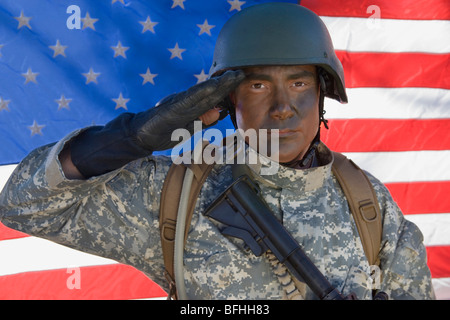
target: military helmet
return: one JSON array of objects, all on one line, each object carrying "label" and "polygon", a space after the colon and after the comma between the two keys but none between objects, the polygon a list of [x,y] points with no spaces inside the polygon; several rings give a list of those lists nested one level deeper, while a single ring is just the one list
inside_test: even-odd
[{"label": "military helmet", "polygon": [[345,90],[343,67],[335,53],[331,38],[323,21],[312,11],[299,5],[291,3],[265,3],[249,7],[232,16],[223,27],[218,37],[215,48],[212,66],[209,73],[211,77],[218,75],[229,69],[233,69],[252,66],[275,65],[317,65],[321,74],[321,85],[325,96],[335,99],[343,103],[347,103],[347,96]]}]

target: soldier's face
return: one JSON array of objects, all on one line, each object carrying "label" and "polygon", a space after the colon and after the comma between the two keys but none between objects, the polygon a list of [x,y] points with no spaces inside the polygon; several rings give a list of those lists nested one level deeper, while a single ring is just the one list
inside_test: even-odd
[{"label": "soldier's face", "polygon": [[297,159],[301,159],[307,151],[319,128],[319,89],[316,70],[314,66],[306,65],[302,66],[269,66],[244,68],[246,78],[230,96],[235,105],[237,126],[244,131],[251,128],[257,129],[279,129],[279,162],[287,162]]}]

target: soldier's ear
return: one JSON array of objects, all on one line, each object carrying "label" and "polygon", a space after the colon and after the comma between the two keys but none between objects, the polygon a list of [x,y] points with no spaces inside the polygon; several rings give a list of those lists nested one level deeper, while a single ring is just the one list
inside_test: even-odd
[{"label": "soldier's ear", "polygon": [[234,91],[230,93],[229,96],[229,100],[233,106],[235,106],[235,102],[236,96]]}]

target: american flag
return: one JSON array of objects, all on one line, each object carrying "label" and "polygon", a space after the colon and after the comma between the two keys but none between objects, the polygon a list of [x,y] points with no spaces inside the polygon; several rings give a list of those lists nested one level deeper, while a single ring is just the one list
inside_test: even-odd
[{"label": "american flag", "polygon": [[[169,94],[181,91],[206,79],[210,67],[215,40],[222,26],[231,15],[249,6],[267,1],[205,0],[39,0],[1,0],[0,10],[0,190],[19,161],[34,148],[60,139],[72,130],[94,124],[104,124],[121,113],[145,110]],[[423,233],[435,290],[439,299],[450,299],[450,127],[450,3],[446,0],[411,0],[407,1],[371,0],[302,0],[301,4],[319,14],[329,28],[337,53],[344,66],[349,104],[343,105],[326,99],[325,107],[330,130],[323,130],[323,139],[330,148],[344,153],[384,182],[408,219],[416,223]],[[164,297],[165,293],[139,271],[132,267],[80,252],[11,230],[0,224],[0,299],[131,299]],[[216,126],[222,130],[232,127],[231,121],[227,119]]]}]

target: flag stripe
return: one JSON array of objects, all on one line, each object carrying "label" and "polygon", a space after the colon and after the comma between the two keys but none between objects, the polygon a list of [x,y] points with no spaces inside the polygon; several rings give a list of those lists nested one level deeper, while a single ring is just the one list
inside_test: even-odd
[{"label": "flag stripe", "polygon": [[[447,0],[423,0],[419,1],[411,0],[409,1],[383,1],[379,6],[381,18],[394,19],[405,19],[424,20],[428,19],[433,20],[446,20],[450,19],[450,8]],[[367,18],[371,16],[375,13],[370,6],[377,5],[378,2],[371,0],[346,0],[337,2],[334,0],[300,0],[301,5],[310,9],[321,16],[334,16],[357,17],[362,17]]]},{"label": "flag stripe", "polygon": [[446,181],[450,180],[450,164],[448,160],[450,156],[450,150],[441,150],[435,151],[432,150],[428,151],[413,151],[391,152],[342,152],[358,164],[363,168],[379,178],[384,183],[405,182]]},{"label": "flag stripe", "polygon": [[24,233],[11,229],[5,226],[1,223],[0,224],[0,241],[5,240],[15,239],[20,238],[28,237],[28,235]]},{"label": "flag stripe", "polygon": [[[377,53],[375,52],[359,53],[344,51],[336,51],[337,56],[341,61],[343,65],[346,82],[345,83],[347,88],[366,87],[379,87],[386,88],[409,87],[425,87],[450,89],[450,77],[447,76],[450,72],[450,54],[403,53]],[[384,68],[378,68],[381,64]]]},{"label": "flag stripe", "polygon": [[[118,264],[116,265],[107,265],[91,267],[80,267],[81,289],[68,289],[67,284],[69,277],[75,273],[73,267],[61,269],[52,269],[46,266],[45,271],[31,272],[23,272],[16,274],[0,276],[0,287],[5,290],[0,290],[0,299],[125,299],[132,299],[156,297],[164,296],[164,292],[140,272],[131,267]],[[450,268],[447,262],[450,252],[450,246],[428,246],[427,251],[429,259],[429,266],[434,278],[450,277]],[[21,283],[22,281],[28,283],[29,287],[21,287],[22,289],[15,285],[17,282]],[[120,278],[115,276],[116,272],[121,274]],[[57,296],[54,296],[53,292],[58,292]],[[39,282],[46,285],[37,285]]]},{"label": "flag stripe", "polygon": [[35,237],[27,237],[0,241],[0,257],[13,257],[13,259],[2,259],[0,265],[0,275],[6,275],[24,272],[39,271],[64,268],[70,266],[76,267],[87,266],[94,266],[116,264],[117,262],[113,260],[86,253],[43,239]]},{"label": "flag stripe", "polygon": [[[4,288],[8,285],[20,280],[24,276],[30,279],[34,275],[39,279],[52,279],[49,283],[53,285],[63,286],[69,275],[67,273],[67,267],[63,270],[58,270],[58,267],[65,266],[79,266],[80,261],[79,254],[71,249],[63,247],[65,250],[70,251],[70,255],[79,255],[75,258],[71,257],[77,263],[75,265],[64,258],[67,254],[61,254],[61,250],[55,248],[60,245],[53,244],[48,247],[43,246],[42,243],[38,243],[36,246],[32,245],[30,251],[34,251],[38,247],[38,252],[34,254],[41,255],[44,251],[44,255],[39,258],[44,261],[49,257],[58,257],[58,261],[53,260],[54,264],[49,266],[48,262],[45,266],[35,264],[31,261],[25,262],[27,266],[18,266],[25,261],[15,260],[14,263],[19,264],[12,269],[15,273],[5,272],[0,273],[8,276],[0,276],[0,287]],[[112,299],[121,297],[107,296],[102,296],[101,291],[106,290],[102,285],[103,281],[99,281],[99,276],[103,275],[110,270],[116,270],[115,266],[108,264],[101,266],[97,263],[88,264],[96,267],[92,269],[81,267],[83,278],[83,283],[87,282],[97,282],[95,286],[100,292],[89,291],[92,297]],[[432,258],[430,262],[430,267],[435,277],[450,277],[448,266],[447,268],[443,258],[436,261],[435,256],[444,256],[450,252],[450,246],[435,246],[427,247],[427,250]],[[22,256],[30,253],[28,252],[23,252],[17,244],[10,241],[4,241],[4,244],[9,244],[12,250],[17,250],[18,246]],[[73,295],[73,291],[68,290],[66,293],[70,299],[77,298],[82,298],[89,299],[89,296]],[[46,241],[38,238],[30,237],[26,243]],[[67,288],[50,288],[64,293]],[[25,290],[25,293],[16,293],[19,294],[32,294],[33,290]],[[59,274],[60,282],[54,277]],[[138,296],[133,296],[127,298],[141,298]],[[82,270],[90,270],[85,277],[86,272]],[[117,267],[117,271],[121,271],[121,267]],[[448,221],[449,214],[446,219],[441,221]],[[28,270],[19,270],[24,267]],[[8,298],[13,298],[8,293]],[[21,275],[15,275],[18,271]],[[109,283],[108,288],[113,287]],[[159,293],[154,296],[161,296]],[[49,289],[48,284],[45,288]],[[427,244],[427,238],[424,243]],[[130,274],[125,277],[131,277]],[[146,277],[144,282],[148,280]],[[34,285],[33,287],[40,287]],[[426,235],[428,238],[430,235]]]},{"label": "flag stripe", "polygon": [[12,172],[13,172],[17,165],[16,164],[13,164],[9,165],[0,165],[0,193],[9,178]]},{"label": "flag stripe", "polygon": [[372,119],[376,118],[383,119],[450,119],[450,90],[431,88],[352,88],[347,90],[347,95],[349,100],[348,104],[341,104],[334,100],[330,99],[325,100],[326,119]]},{"label": "flag stripe", "polygon": [[444,20],[424,20],[420,21],[412,20],[369,19],[363,18],[346,18],[322,17],[331,35],[335,50],[343,50],[353,52],[411,52],[446,53],[450,52],[450,42],[446,40],[450,31],[450,21]]},{"label": "flag stripe", "polygon": [[326,144],[333,150],[341,152],[365,152],[388,151],[408,151],[431,150],[443,150],[450,149],[450,119],[444,119],[408,120],[400,119],[396,120],[382,119],[359,119],[337,120],[333,119],[329,121],[329,130],[321,130],[321,136]]},{"label": "flag stripe", "polygon": [[[400,183],[387,183],[386,186],[389,190],[393,198],[399,206],[404,214],[408,215],[408,219],[413,219],[411,215],[417,216],[414,219],[428,219],[428,222],[435,228],[447,225],[450,226],[450,218],[444,215],[450,214],[450,200],[448,196],[448,190],[450,190],[450,181],[443,182],[422,182]],[[0,240],[8,240],[29,237],[28,235],[9,228],[0,223]],[[448,237],[450,246],[450,230],[440,234],[436,239],[444,239],[444,235]],[[435,221],[441,219],[446,222],[440,223]],[[441,228],[432,233],[436,235]],[[432,218],[432,214],[436,214],[436,218]],[[424,225],[423,221],[419,224]],[[432,244],[437,245],[434,241]]]},{"label": "flag stripe", "polygon": [[431,246],[426,247],[427,253],[428,263],[433,278],[445,278],[450,277],[450,246]]},{"label": "flag stripe", "polygon": [[36,299],[40,300],[47,299],[71,300],[84,299],[136,299],[160,297],[167,296],[164,291],[141,272],[130,266],[121,264],[110,265],[91,267],[82,267],[78,269],[70,268],[43,271],[41,272],[29,272],[5,276],[0,276],[0,299]]},{"label": "flag stripe", "polygon": [[444,300],[450,300],[450,289],[449,291],[450,285],[450,278],[433,278],[432,281],[433,286],[437,299]]},{"label": "flag stripe", "polygon": [[421,214],[407,215],[406,219],[416,224],[419,228],[423,234],[424,238],[424,242],[425,246],[450,246],[450,213],[445,213],[433,214],[430,213],[426,214]]},{"label": "flag stripe", "polygon": [[367,170],[384,183],[402,182],[435,181],[450,181],[450,175],[450,150],[444,150],[442,151],[417,151],[395,152],[358,152],[344,153],[347,157],[351,159],[363,169]]},{"label": "flag stripe", "polygon": [[449,195],[450,187],[450,181],[427,181],[425,182],[395,183],[386,183],[386,186],[391,193],[394,199],[405,214],[442,213],[450,213],[450,199]]}]

